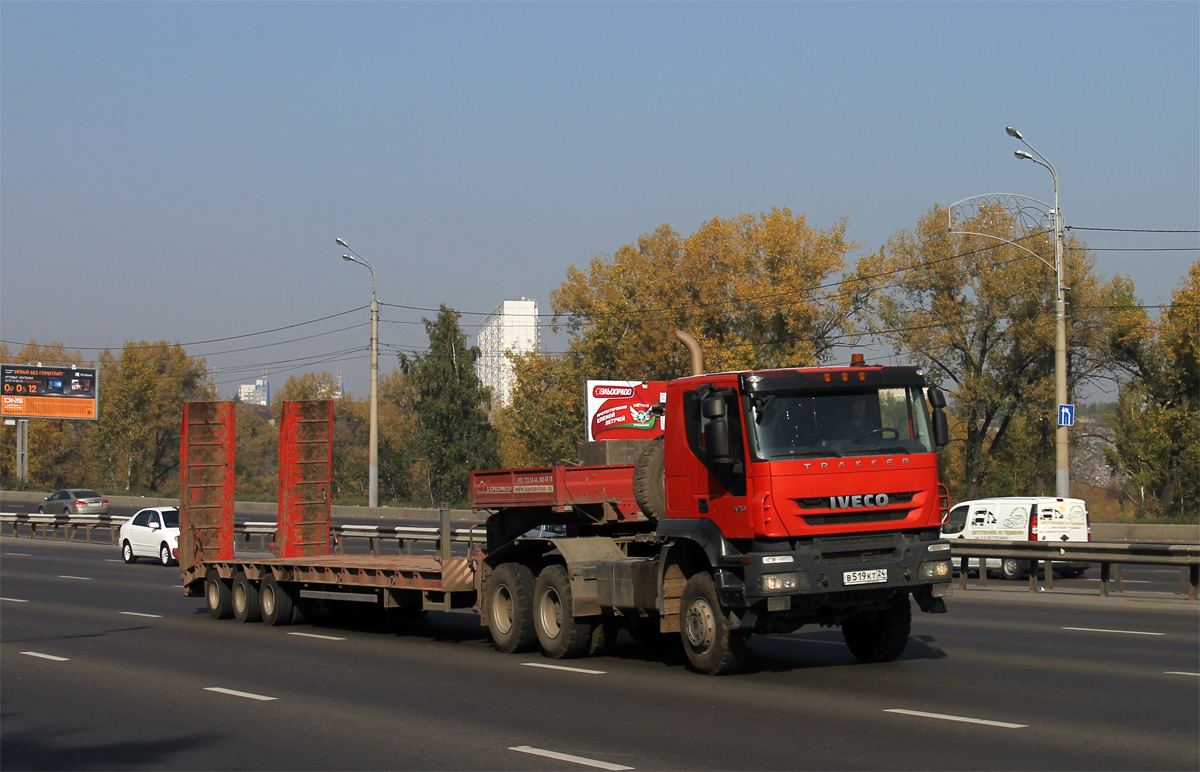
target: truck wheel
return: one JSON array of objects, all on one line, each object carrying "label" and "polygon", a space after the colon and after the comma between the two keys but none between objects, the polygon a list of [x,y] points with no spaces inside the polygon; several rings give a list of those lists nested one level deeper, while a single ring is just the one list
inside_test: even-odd
[{"label": "truck wheel", "polygon": [[900,602],[873,615],[864,615],[847,620],[842,626],[843,637],[852,654],[861,661],[867,663],[889,662],[895,660],[907,646],[911,625],[911,604],[906,595]]},{"label": "truck wheel", "polygon": [[644,515],[652,522],[660,523],[666,516],[664,471],[665,467],[665,448],[663,440],[659,439],[648,442],[638,455],[635,464],[633,483],[635,499]]},{"label": "truck wheel", "polygon": [[704,571],[691,576],[683,590],[680,609],[682,642],[689,661],[696,670],[711,675],[721,675],[737,672],[743,665],[746,657],[748,635],[741,631],[730,629],[725,615],[720,606],[712,576]]},{"label": "truck wheel", "polygon": [[259,589],[262,621],[269,626],[278,626],[292,624],[294,611],[294,604],[290,595],[277,581],[273,575],[268,574],[262,581]]},{"label": "truck wheel", "polygon": [[489,579],[488,590],[489,630],[497,649],[506,653],[525,652],[530,651],[538,644],[533,619],[533,607],[534,581],[532,573],[528,567],[517,563],[505,563],[497,567]]},{"label": "truck wheel", "polygon": [[234,619],[242,623],[259,621],[261,617],[260,596],[258,589],[247,577],[244,572],[239,572],[234,578],[232,586],[232,602]]},{"label": "truck wheel", "polygon": [[231,589],[229,583],[222,579],[216,569],[212,568],[206,573],[205,582],[205,593],[206,605],[210,616],[214,619],[229,619],[233,614]]},{"label": "truck wheel", "polygon": [[572,595],[569,578],[564,567],[558,564],[546,566],[540,573],[535,586],[533,610],[534,624],[538,640],[545,655],[552,658],[573,658],[585,655],[591,647],[592,623],[573,617]]},{"label": "truck wheel", "polygon": [[1021,579],[1025,574],[1020,561],[1016,559],[1009,558],[1003,560],[1001,564],[1001,575],[1004,580],[1014,580]]},{"label": "truck wheel", "polygon": [[122,555],[123,561],[127,564],[132,564],[136,562],[137,558],[133,552],[131,544],[127,539],[122,545]]}]

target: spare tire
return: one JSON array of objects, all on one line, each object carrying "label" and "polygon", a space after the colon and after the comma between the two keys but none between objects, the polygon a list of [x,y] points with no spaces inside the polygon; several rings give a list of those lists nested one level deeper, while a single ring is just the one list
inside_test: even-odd
[{"label": "spare tire", "polygon": [[657,524],[666,518],[665,487],[665,447],[662,438],[647,443],[636,459],[633,481],[635,499],[644,515],[652,522]]}]

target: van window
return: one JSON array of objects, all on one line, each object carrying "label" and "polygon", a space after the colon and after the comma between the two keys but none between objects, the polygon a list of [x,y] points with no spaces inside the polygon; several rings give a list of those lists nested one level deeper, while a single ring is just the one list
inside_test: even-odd
[{"label": "van window", "polygon": [[968,511],[968,507],[964,506],[959,506],[951,510],[949,520],[941,531],[948,534],[959,533],[964,530]]}]

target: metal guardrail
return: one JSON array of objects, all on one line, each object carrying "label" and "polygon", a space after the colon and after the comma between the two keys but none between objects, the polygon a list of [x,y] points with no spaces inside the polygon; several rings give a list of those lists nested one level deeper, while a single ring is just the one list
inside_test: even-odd
[{"label": "metal guardrail", "polygon": [[1053,589],[1052,563],[1057,562],[1100,564],[1100,596],[1108,596],[1114,567],[1117,592],[1123,592],[1121,565],[1167,565],[1181,567],[1181,583],[1186,583],[1186,593],[1191,600],[1200,599],[1200,544],[1133,542],[1042,542],[951,539],[952,556],[958,561],[960,587],[966,588],[968,560],[977,557],[980,561],[979,577],[982,585],[987,587],[986,559],[1014,559],[1025,562],[1029,575],[1029,591],[1037,591],[1037,563],[1043,563],[1045,589]]},{"label": "metal guardrail", "polygon": [[[92,544],[92,529],[107,529],[110,534],[110,543],[116,545],[119,527],[129,520],[129,516],[0,513],[0,536],[20,537],[20,526],[28,526],[30,539],[39,537],[56,541],[61,528],[65,541],[74,541],[79,529],[84,529],[88,543]],[[347,525],[332,524],[334,553],[342,554],[341,540],[348,538],[364,538],[369,540],[371,554],[379,554],[380,542],[396,540],[401,551],[410,555],[413,542],[437,542],[440,538],[440,529],[436,527]],[[258,536],[260,551],[267,551],[268,540],[273,540],[277,523],[270,522],[243,522],[235,525],[235,535],[244,537],[243,543],[248,550],[252,536]],[[471,544],[486,541],[486,530],[481,526],[452,530],[450,542]]]}]

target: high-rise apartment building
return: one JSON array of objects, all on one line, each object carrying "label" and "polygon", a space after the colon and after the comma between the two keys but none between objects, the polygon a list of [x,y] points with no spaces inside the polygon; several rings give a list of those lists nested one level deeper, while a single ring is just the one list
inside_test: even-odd
[{"label": "high-rise apartment building", "polygon": [[254,384],[244,384],[239,386],[239,397],[240,401],[246,404],[263,405],[270,405],[270,390],[269,381],[264,375],[264,378],[257,379]]},{"label": "high-rise apartment building", "polygon": [[482,322],[477,338],[480,355],[476,364],[476,372],[483,384],[491,388],[493,393],[492,408],[496,409],[509,404],[515,380],[513,365],[507,356],[508,352],[523,353],[537,350],[539,346],[538,306],[536,300],[506,300]]}]

